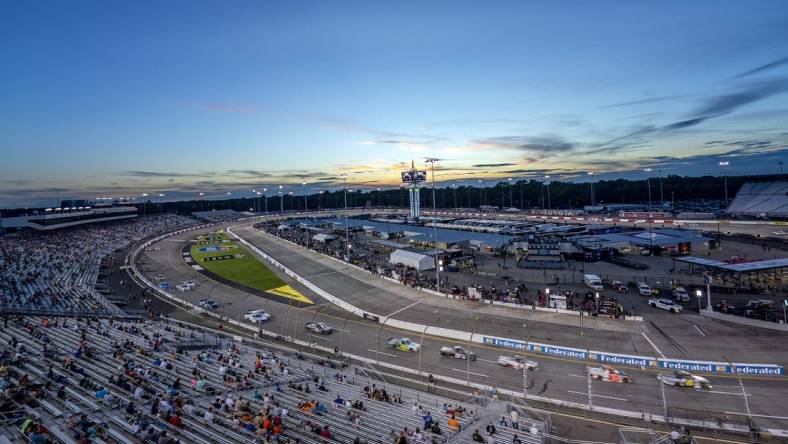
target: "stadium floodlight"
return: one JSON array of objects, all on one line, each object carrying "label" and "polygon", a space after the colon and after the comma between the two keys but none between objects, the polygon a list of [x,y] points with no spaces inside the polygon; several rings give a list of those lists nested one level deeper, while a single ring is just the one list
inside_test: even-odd
[{"label": "stadium floodlight", "polygon": [[728,167],[730,162],[726,160],[727,161],[719,161],[719,166],[721,166],[723,170],[724,180],[724,197],[726,202],[728,201],[727,180],[726,167]]},{"label": "stadium floodlight", "polygon": [[642,171],[647,172],[652,172],[652,168],[646,168]]},{"label": "stadium floodlight", "polygon": [[163,193],[159,193],[158,196],[159,197],[164,197],[164,194]]},{"label": "stadium floodlight", "polygon": [[199,196],[204,196],[204,192],[199,192],[199,194],[198,192]]}]

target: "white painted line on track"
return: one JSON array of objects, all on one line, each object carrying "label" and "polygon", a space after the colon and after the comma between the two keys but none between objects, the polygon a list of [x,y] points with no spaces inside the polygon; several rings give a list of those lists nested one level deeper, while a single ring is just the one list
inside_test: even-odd
[{"label": "white painted line on track", "polygon": [[661,358],[665,359],[666,357],[645,333],[639,323],[635,322],[641,334],[660,356]]},{"label": "white painted line on track", "polygon": [[746,416],[758,417],[772,419],[788,420],[788,417],[780,416],[758,415],[760,414],[750,414],[738,412],[727,412],[726,410],[725,414],[735,415]]},{"label": "white painted line on track", "polygon": [[693,325],[698,332],[703,336],[705,337],[707,336],[697,325],[693,324]]},{"label": "white painted line on track", "polygon": [[320,273],[312,275],[305,276],[306,279],[308,279],[325,276],[335,274],[339,272],[337,271],[330,271],[328,272]]},{"label": "white painted line on track", "polygon": [[313,334],[312,339],[318,339],[326,341],[333,342],[333,339],[326,337],[322,336],[314,335]]},{"label": "white painted line on track", "polygon": [[484,374],[473,372],[466,372],[465,370],[457,369],[453,369],[451,370],[463,373],[470,373],[468,374],[484,377],[489,377],[489,376]]},{"label": "white painted line on track", "polygon": [[390,318],[390,317],[395,315],[418,304],[421,302],[419,301],[417,301],[413,303],[397,310],[389,314],[386,318]]},{"label": "white painted line on track", "polygon": [[388,353],[383,352],[379,352],[375,350],[371,349],[366,349],[369,351],[373,353],[377,353],[388,356],[392,357],[396,357],[396,355]]},{"label": "white painted line on track", "polygon": [[568,376],[573,377],[581,378],[586,379],[587,377],[588,376],[580,375],[572,374],[568,374]]},{"label": "white painted line on track", "polygon": [[[721,394],[735,396],[742,396],[744,395],[740,392],[731,392],[719,391],[707,390],[703,390],[703,392],[708,393]],[[746,396],[751,397],[752,395],[746,392]]]},{"label": "white painted line on track", "polygon": [[[628,400],[624,398],[620,398],[616,397],[601,395],[591,394],[592,397],[596,397],[609,399],[627,402]],[[581,395],[588,396],[587,392],[571,391],[570,389],[569,393],[579,394]]]},{"label": "white painted line on track", "polygon": [[477,358],[477,361],[490,363],[495,364],[499,364],[497,363],[499,362],[490,360],[479,358]]}]

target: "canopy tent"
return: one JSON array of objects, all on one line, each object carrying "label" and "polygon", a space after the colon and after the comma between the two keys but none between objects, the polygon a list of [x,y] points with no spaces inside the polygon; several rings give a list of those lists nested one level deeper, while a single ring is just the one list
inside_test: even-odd
[{"label": "canopy tent", "polygon": [[435,260],[433,257],[414,252],[398,249],[391,253],[389,263],[403,265],[414,268],[419,271],[431,269],[435,269]]}]

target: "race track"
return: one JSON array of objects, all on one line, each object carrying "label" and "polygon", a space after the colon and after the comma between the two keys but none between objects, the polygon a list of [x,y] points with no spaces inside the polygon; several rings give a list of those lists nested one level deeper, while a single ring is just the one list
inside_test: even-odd
[{"label": "race track", "polygon": [[[208,229],[176,235],[157,243],[158,250],[144,253],[141,260],[149,267],[148,277],[161,273],[173,284],[190,278],[198,282],[197,290],[178,294],[191,302],[210,297],[222,304],[219,311],[229,318],[240,319],[247,309],[265,308],[274,318],[264,326],[268,330],[287,334],[350,353],[454,378],[467,378],[478,383],[522,392],[524,383],[522,372],[499,366],[496,361],[500,355],[513,353],[508,350],[481,344],[462,344],[478,354],[478,361],[471,362],[439,357],[438,348],[451,344],[451,340],[405,332],[354,317],[280,273],[283,278],[317,304],[307,308],[272,301],[211,280],[195,271],[184,262],[181,250],[187,242]],[[439,305],[422,296],[404,295],[403,291],[416,291],[352,270],[347,266],[262,234],[245,224],[232,230],[324,290],[367,310],[412,322],[505,337],[527,339],[538,342],[623,353],[656,355],[655,347],[670,357],[682,357],[669,341],[646,323],[642,333],[632,325],[620,326],[614,331],[586,327],[581,331],[578,326],[544,321],[525,323],[519,312],[503,315],[475,303],[446,300]],[[737,362],[786,363],[784,352],[774,346],[786,340],[774,333],[716,323],[693,315],[691,323],[668,317],[654,319],[692,358],[718,360],[724,355]],[[700,419],[743,421],[746,410],[741,388],[733,376],[711,376],[714,389],[703,391],[665,386],[665,401],[671,416]],[[527,389],[530,394],[586,404],[589,397],[585,363],[556,357],[537,355],[528,357],[539,362],[539,370],[528,374]],[[632,384],[616,384],[593,381],[590,385],[593,405],[662,415],[664,411],[661,389],[654,369],[626,370],[635,378]],[[742,377],[751,412],[758,426],[788,430],[788,416],[783,398],[788,392],[788,379],[769,377]],[[422,343],[422,353],[405,353],[385,348],[387,338],[403,336]],[[312,319],[329,323],[339,330],[329,336],[312,336],[304,331],[303,324]],[[698,335],[695,324],[703,330],[707,336]]]}]

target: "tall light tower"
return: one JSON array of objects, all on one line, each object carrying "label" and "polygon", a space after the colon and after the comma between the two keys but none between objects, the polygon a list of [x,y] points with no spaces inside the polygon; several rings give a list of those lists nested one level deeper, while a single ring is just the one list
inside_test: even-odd
[{"label": "tall light tower", "polygon": [[433,237],[435,261],[436,292],[440,292],[440,270],[442,267],[442,261],[439,261],[438,251],[436,206],[435,195],[435,171],[434,169],[435,163],[439,159],[432,158],[428,158],[425,163],[431,167],[432,181],[433,221],[433,226],[434,230]]},{"label": "tall light tower", "polygon": [[283,186],[281,185],[279,185],[279,191],[278,191],[280,203],[280,212],[282,216],[284,212],[283,201],[284,198],[283,193]]},{"label": "tall light tower", "polygon": [[722,168],[724,177],[724,199],[727,204],[728,201],[727,177],[726,170],[729,165],[729,161],[720,161],[719,164]]},{"label": "tall light tower", "polygon": [[[420,215],[420,187],[426,180],[426,171],[420,170],[416,170],[413,162],[410,170],[402,172],[401,174],[403,185],[408,186],[410,209],[409,216],[411,220],[417,220]],[[433,189],[433,206],[435,206],[435,200],[434,186]]]},{"label": "tall light tower", "polygon": [[264,212],[267,213],[267,197],[265,193],[267,192],[267,188],[263,188],[263,192],[262,197],[264,204]]},{"label": "tall light tower", "polygon": [[347,200],[347,173],[343,173],[339,176],[343,178],[344,197],[345,217],[344,216],[345,222],[344,221],[345,228],[346,240],[345,244],[346,248],[346,261],[350,262],[349,250],[350,248],[349,228],[348,223],[348,214],[347,209],[348,211]]},{"label": "tall light tower", "polygon": [[478,181],[479,185],[480,201],[480,207],[484,204],[483,193],[483,182],[480,178]]},{"label": "tall light tower", "polygon": [[650,183],[650,173],[652,172],[652,168],[645,168],[644,170],[647,174],[647,178],[648,198],[648,205],[649,211],[652,211],[652,201]]},{"label": "tall light tower", "polygon": [[456,184],[452,184],[453,194],[453,199],[454,203],[453,204],[455,211],[457,210],[457,199],[456,194],[457,184],[455,183]]}]

